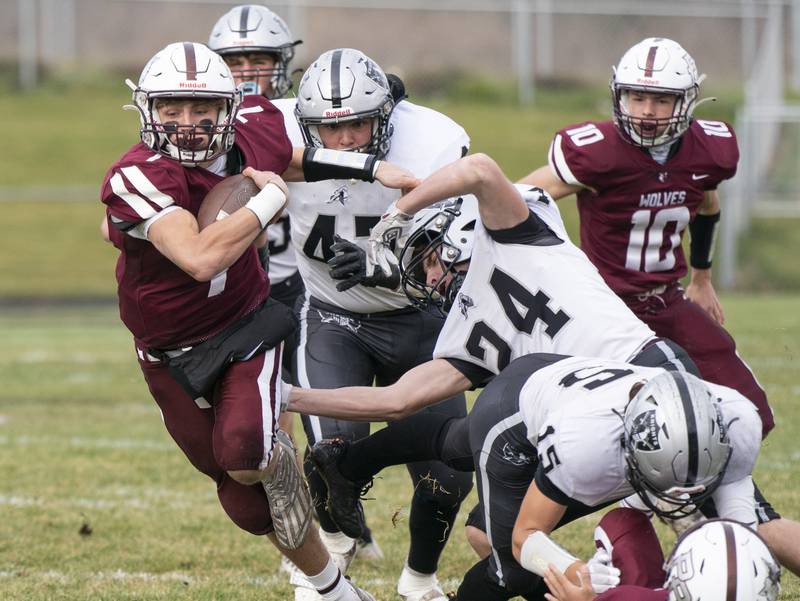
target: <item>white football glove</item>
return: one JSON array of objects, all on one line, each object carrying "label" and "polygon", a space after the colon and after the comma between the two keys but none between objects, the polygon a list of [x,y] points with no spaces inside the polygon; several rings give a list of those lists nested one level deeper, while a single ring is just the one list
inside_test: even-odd
[{"label": "white football glove", "polygon": [[614,567],[611,561],[611,557],[605,549],[598,549],[592,558],[588,560],[586,564],[589,571],[592,588],[598,595],[620,584],[620,570]]},{"label": "white football glove", "polygon": [[[372,229],[368,240],[366,253],[367,263],[367,275],[374,275],[374,270],[379,269],[388,277],[396,272],[399,262],[397,256],[402,250],[408,239],[413,221],[413,217],[397,209],[395,200],[389,207],[381,219]],[[391,252],[391,242],[395,243],[395,252]]]}]

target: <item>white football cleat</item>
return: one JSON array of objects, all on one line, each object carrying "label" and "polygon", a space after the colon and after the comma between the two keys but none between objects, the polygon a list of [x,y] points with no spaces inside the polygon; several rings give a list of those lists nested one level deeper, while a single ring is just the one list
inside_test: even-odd
[{"label": "white football cleat", "polygon": [[368,541],[362,538],[356,539],[356,550],[355,557],[367,560],[367,561],[376,562],[382,561],[384,557],[382,550],[375,539],[371,537]]},{"label": "white football cleat", "polygon": [[398,581],[397,591],[404,601],[448,601],[448,598],[441,587],[435,574],[422,574],[410,569],[406,564]]}]

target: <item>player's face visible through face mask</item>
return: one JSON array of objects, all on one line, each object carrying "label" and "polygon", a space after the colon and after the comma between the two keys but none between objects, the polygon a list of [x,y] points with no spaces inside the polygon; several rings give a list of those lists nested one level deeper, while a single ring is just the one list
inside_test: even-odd
[{"label": "player's face visible through face mask", "polygon": [[219,101],[211,101],[192,99],[184,100],[157,100],[155,105],[160,125],[168,135],[169,141],[181,150],[196,151],[201,151],[208,148],[217,123],[222,106]]},{"label": "player's face visible through face mask", "polygon": [[373,127],[373,119],[358,119],[356,120],[327,124],[321,124],[318,129],[320,137],[325,148],[336,150],[348,150],[357,151],[368,146],[371,140]]},{"label": "player's face visible through face mask", "polygon": [[629,90],[624,93],[623,100],[629,116],[633,119],[632,125],[642,137],[653,138],[662,134],[668,126],[667,120],[671,118],[678,97],[674,94],[646,92],[635,90]]},{"label": "player's face visible through face mask", "polygon": [[[427,285],[437,291],[440,295],[444,295],[454,276],[453,271],[447,268],[447,264],[441,256],[439,251],[441,244],[437,250],[427,255],[423,263]],[[453,266],[454,270],[459,273],[465,274],[469,266],[469,261],[463,261]]]},{"label": "player's face visible through face mask", "polygon": [[272,72],[277,66],[276,57],[270,54],[259,52],[244,54],[231,54],[223,56],[231,71],[237,86],[255,84],[257,93],[262,94],[268,97],[273,94],[272,77]]}]

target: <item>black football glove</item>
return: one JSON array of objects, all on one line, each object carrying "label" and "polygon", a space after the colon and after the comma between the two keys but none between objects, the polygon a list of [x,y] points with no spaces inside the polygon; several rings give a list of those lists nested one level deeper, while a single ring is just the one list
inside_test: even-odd
[{"label": "black football glove", "polygon": [[[334,238],[335,242],[330,248],[336,255],[327,262],[330,269],[330,275],[333,279],[340,280],[336,285],[338,291],[343,292],[359,284],[369,287],[382,287],[394,290],[399,286],[400,280],[399,269],[397,265],[391,265],[391,275],[387,276],[380,267],[368,265],[366,253],[362,248],[351,242],[335,234]],[[372,274],[367,275],[368,271]]]}]

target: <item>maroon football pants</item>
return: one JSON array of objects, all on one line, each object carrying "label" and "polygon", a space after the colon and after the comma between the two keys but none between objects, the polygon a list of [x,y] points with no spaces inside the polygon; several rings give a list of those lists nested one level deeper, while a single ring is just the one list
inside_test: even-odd
[{"label": "maroon football pants", "polygon": [[202,399],[193,400],[171,376],[166,365],[137,349],[140,366],[151,393],[160,408],[167,430],[194,467],[215,481],[219,500],[226,513],[237,526],[253,534],[262,535],[274,531],[265,492],[261,484],[247,486],[234,481],[226,472],[234,470],[255,470],[265,467],[271,455],[279,412],[280,398],[280,366],[281,346],[246,361],[232,363],[217,384],[209,404]]},{"label": "maroon football pants", "polygon": [[611,556],[613,565],[621,570],[620,585],[598,596],[595,601],[664,601],[667,595],[663,588],[666,575],[663,569],[664,559],[656,533],[649,518],[642,512],[627,508],[616,508],[606,514],[595,529],[595,543],[598,548],[604,548]]},{"label": "maroon football pants", "polygon": [[762,422],[762,437],[766,436],[774,427],[774,418],[765,393],[750,369],[737,353],[735,342],[729,333],[706,313],[699,305],[685,298],[683,288],[674,282],[663,294],[637,297],[631,296],[622,298],[635,314],[660,336],[670,339],[684,348],[695,363],[705,380],[735,389],[751,401],[756,407]]}]

